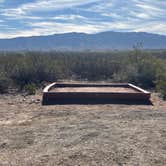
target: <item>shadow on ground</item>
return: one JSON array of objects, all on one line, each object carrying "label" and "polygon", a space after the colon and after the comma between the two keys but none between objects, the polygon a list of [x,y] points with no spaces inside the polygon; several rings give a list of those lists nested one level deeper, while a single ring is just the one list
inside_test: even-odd
[{"label": "shadow on ground", "polygon": [[102,99],[98,100],[95,99],[95,100],[90,99],[92,100],[87,99],[86,101],[86,99],[82,100],[76,99],[66,99],[68,100],[63,99],[61,100],[44,100],[42,101],[42,105],[60,105],[77,104],[86,105],[84,104],[94,105],[109,104],[119,104],[134,105],[153,105],[153,103],[149,100],[100,100]]}]

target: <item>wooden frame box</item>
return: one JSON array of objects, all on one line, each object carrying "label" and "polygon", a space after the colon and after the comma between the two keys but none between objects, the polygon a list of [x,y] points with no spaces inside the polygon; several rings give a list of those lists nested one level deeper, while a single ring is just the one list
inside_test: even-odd
[{"label": "wooden frame box", "polygon": [[114,84],[110,83],[108,84],[88,83],[56,83],[56,82],[47,86],[43,91],[43,98],[42,103],[43,105],[58,104],[97,104],[118,103],[125,103],[132,104],[145,103],[149,103],[150,101],[150,92],[149,92],[138,87],[132,84],[125,83],[121,84]]}]

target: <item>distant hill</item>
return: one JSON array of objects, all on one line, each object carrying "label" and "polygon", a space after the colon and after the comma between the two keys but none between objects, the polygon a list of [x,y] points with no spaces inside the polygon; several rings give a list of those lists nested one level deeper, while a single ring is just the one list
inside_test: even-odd
[{"label": "distant hill", "polygon": [[142,43],[143,47],[146,49],[166,49],[166,36],[163,35],[153,34],[142,32],[115,32],[109,31],[107,32],[103,32],[95,34],[75,33],[69,33],[59,34],[44,36],[20,37],[11,39],[0,39],[0,50],[9,50],[7,51],[16,50],[69,50],[73,51],[86,50],[112,50],[119,49],[117,50],[127,49],[131,49],[134,45],[138,43]]}]

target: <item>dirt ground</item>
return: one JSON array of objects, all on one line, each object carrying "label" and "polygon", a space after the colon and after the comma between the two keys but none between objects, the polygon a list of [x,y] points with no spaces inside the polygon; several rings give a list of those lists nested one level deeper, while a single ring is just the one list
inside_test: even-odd
[{"label": "dirt ground", "polygon": [[58,165],[67,166],[124,166],[162,166],[166,165],[166,103],[153,94],[152,99],[154,105],[115,105],[111,104],[103,105],[73,105],[41,106],[41,98],[42,94],[39,92],[38,94],[30,96],[24,96],[20,94],[14,95],[0,95],[0,166],[18,166],[22,165],[29,166],[33,165],[38,166],[54,166]]},{"label": "dirt ground", "polygon": [[77,87],[73,88],[73,87],[68,88],[64,87],[66,88],[55,88],[50,90],[53,92],[101,92],[105,93],[109,92],[107,93],[114,92],[128,92],[132,93],[139,92],[134,89],[125,87]]}]

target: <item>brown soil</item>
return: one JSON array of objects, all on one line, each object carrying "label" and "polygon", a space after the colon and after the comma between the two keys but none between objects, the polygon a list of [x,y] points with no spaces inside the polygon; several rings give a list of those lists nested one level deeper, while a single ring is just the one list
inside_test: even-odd
[{"label": "brown soil", "polygon": [[45,165],[50,166],[58,165],[67,166],[73,166],[77,165],[84,166],[127,166],[162,166],[166,165],[166,102],[162,101],[156,94],[153,94],[152,99],[154,105],[115,105],[111,104],[103,105],[71,105],[41,106],[41,91],[38,94],[30,96],[24,96],[20,94],[14,95],[0,95],[0,165],[9,166],[21,166],[19,165],[29,166],[33,165],[37,166],[41,166]]},{"label": "brown soil", "polygon": [[118,92],[128,92],[133,93],[137,92],[137,91],[131,88],[123,87],[72,87],[68,88],[64,87],[66,88],[55,88],[51,89],[51,92],[102,92],[100,93],[104,92],[102,93]]}]

